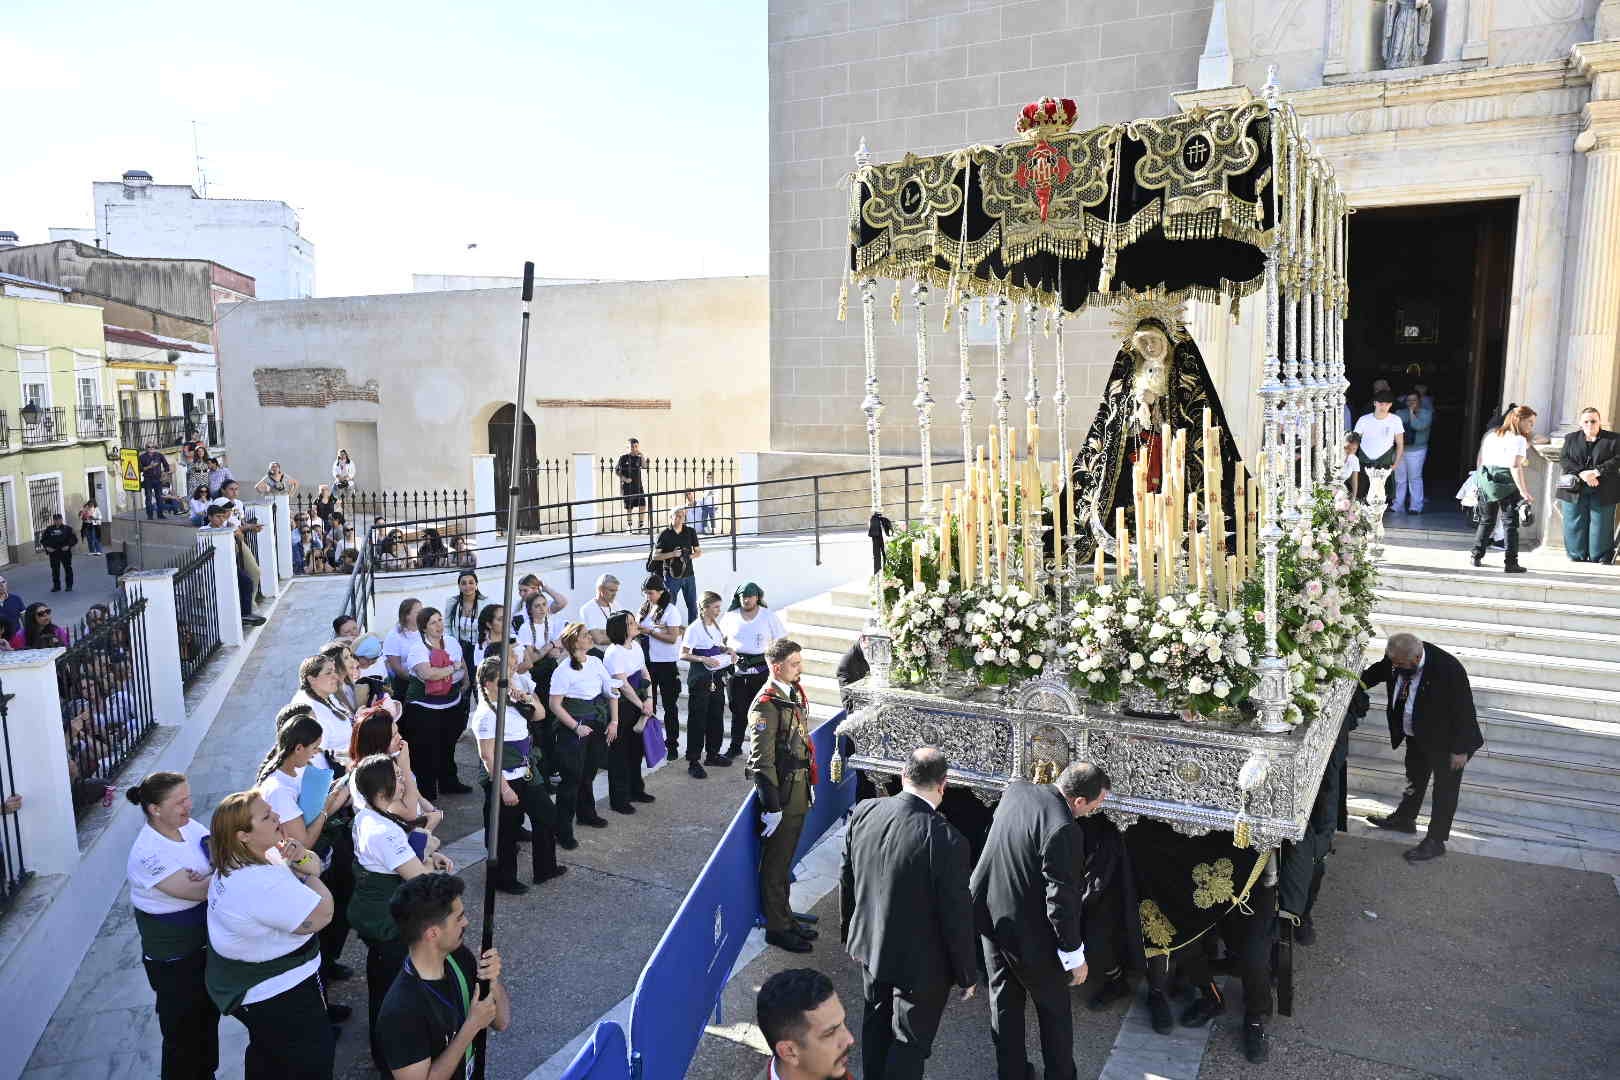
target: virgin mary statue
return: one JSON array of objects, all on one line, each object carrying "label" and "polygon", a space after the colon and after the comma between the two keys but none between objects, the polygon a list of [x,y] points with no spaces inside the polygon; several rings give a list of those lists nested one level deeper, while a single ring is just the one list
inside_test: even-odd
[{"label": "virgin mary statue", "polygon": [[[1147,494],[1159,491],[1166,449],[1162,441],[1163,426],[1187,431],[1187,462],[1203,461],[1203,410],[1210,409],[1211,423],[1219,428],[1224,490],[1229,502],[1236,473],[1243,466],[1215,388],[1200,351],[1182,322],[1182,304],[1161,300],[1140,300],[1124,308],[1115,324],[1120,345],[1099,409],[1079,452],[1072,480],[1080,559],[1089,560],[1096,546],[1116,555],[1115,510],[1122,507],[1134,536],[1134,471],[1137,460],[1146,460]],[[1203,491],[1203,470],[1195,465],[1188,470],[1187,491]]]}]

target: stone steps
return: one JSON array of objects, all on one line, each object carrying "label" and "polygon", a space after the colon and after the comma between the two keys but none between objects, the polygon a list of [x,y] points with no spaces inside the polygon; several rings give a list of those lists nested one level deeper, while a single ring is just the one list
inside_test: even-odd
[{"label": "stone steps", "polygon": [[[1607,755],[1550,749],[1532,743],[1494,739],[1487,730],[1485,747],[1477,753],[1467,767],[1467,776],[1491,783],[1570,784],[1592,792],[1620,796],[1620,771]],[[1357,754],[1369,759],[1389,752],[1387,728],[1373,728],[1365,722],[1351,737]],[[1404,747],[1394,755],[1404,761]]]},{"label": "stone steps", "polygon": [[1470,623],[1569,630],[1583,633],[1614,634],[1620,615],[1611,607],[1587,604],[1529,605],[1506,603],[1499,597],[1473,596],[1450,593],[1381,589],[1377,591],[1378,614],[1387,617],[1425,617],[1435,619],[1453,619]]},{"label": "stone steps", "polygon": [[1509,651],[1614,663],[1619,656],[1616,629],[1620,627],[1620,613],[1609,614],[1607,632],[1595,632],[1562,625],[1558,619],[1562,612],[1537,613],[1554,625],[1529,625],[1517,622],[1473,621],[1429,609],[1416,612],[1389,612],[1381,599],[1373,620],[1375,629],[1382,632],[1407,631],[1450,650],[1461,647],[1490,651]]},{"label": "stone steps", "polygon": [[[1507,651],[1491,648],[1454,644],[1442,636],[1426,638],[1444,648],[1462,662],[1472,683],[1488,682],[1517,684],[1515,689],[1528,689],[1528,693],[1555,696],[1593,695],[1609,709],[1620,709],[1620,660],[1597,660],[1515,650]],[[1381,656],[1386,642],[1376,638],[1369,647],[1368,657]],[[1616,636],[1614,656],[1620,657],[1620,636]],[[1579,712],[1572,714],[1602,718],[1592,713]],[[1385,625],[1402,625],[1397,619]],[[1620,716],[1620,712],[1609,712],[1609,716]]]},{"label": "stone steps", "polygon": [[1566,573],[1538,571],[1521,575],[1506,575],[1498,568],[1435,569],[1430,567],[1386,563],[1380,567],[1380,589],[1385,592],[1440,593],[1467,597],[1508,599],[1524,604],[1563,604],[1572,602],[1587,606],[1620,609],[1620,577],[1595,571]]},{"label": "stone steps", "polygon": [[[1620,723],[1561,715],[1520,711],[1480,704],[1481,692],[1476,683],[1475,692],[1477,717],[1488,746],[1502,743],[1531,748],[1547,757],[1583,761],[1613,762],[1615,748],[1620,742]],[[1387,736],[1386,710],[1381,690],[1372,694],[1372,707],[1360,726],[1362,731],[1378,731],[1381,739]]]},{"label": "stone steps", "polygon": [[[1459,804],[1468,806],[1471,813],[1484,820],[1499,814],[1534,821],[1560,823],[1576,835],[1591,827],[1620,833],[1620,794],[1599,791],[1568,783],[1528,783],[1508,777],[1475,777],[1472,764],[1464,774]],[[1349,767],[1351,796],[1375,795],[1391,806],[1398,800],[1407,782],[1400,757],[1388,752],[1381,759],[1353,753]]]}]

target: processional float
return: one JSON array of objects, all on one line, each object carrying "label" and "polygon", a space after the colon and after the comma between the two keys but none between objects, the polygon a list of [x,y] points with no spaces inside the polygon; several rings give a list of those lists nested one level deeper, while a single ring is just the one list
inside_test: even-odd
[{"label": "processional float", "polygon": [[[1274,881],[1277,846],[1302,837],[1370,635],[1375,527],[1334,482],[1342,457],[1348,203],[1272,81],[1258,101],[1073,132],[1074,102],[1049,98],[1024,107],[1011,142],[874,164],[863,145],[851,181],[849,274],[838,317],[854,298],[864,327],[866,423],[875,565],[872,613],[862,639],[871,674],[849,688],[853,704],[839,729],[853,749],[833,766],[895,774],[916,745],[938,745],[951,763],[951,780],[990,801],[1013,778],[1048,780],[1074,759],[1102,766],[1114,785],[1104,811],[1127,836],[1151,838],[1154,867],[1137,858],[1138,916],[1150,955],[1191,942],[1262,879]],[[924,521],[885,539],[876,336],[879,279],[896,281],[890,313],[900,319],[907,280],[916,326],[916,416],[922,460]],[[1264,363],[1259,387],[1237,386],[1264,404],[1257,460],[1241,461],[1215,387],[1183,319],[1187,300],[1217,304],[1237,319],[1241,299],[1264,295]],[[1085,308],[1110,309],[1120,347],[1098,412],[1078,445],[1071,433],[1063,323]],[[961,485],[935,490],[927,312],[936,295],[958,344]],[[970,368],[970,319],[994,323],[995,384],[989,416],[977,412]],[[1008,370],[1023,351],[1024,430],[1015,424]],[[1057,460],[1042,462],[1039,430],[1055,424]],[[1189,875],[1187,889],[1144,884],[1143,875]],[[1048,413],[1039,380],[1048,361],[1052,388]]]}]

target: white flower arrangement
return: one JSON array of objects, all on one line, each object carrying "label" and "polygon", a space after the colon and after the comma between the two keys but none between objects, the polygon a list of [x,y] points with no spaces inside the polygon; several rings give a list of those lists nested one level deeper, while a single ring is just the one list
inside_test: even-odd
[{"label": "white flower arrangement", "polygon": [[1043,669],[1056,648],[1053,606],[1049,601],[1017,587],[1000,590],[985,586],[966,594],[964,626],[965,637],[964,648],[980,682],[985,685],[1005,685],[1033,677]]},{"label": "white flower arrangement", "polygon": [[922,586],[916,586],[900,594],[888,613],[888,625],[893,643],[892,676],[899,682],[918,683],[930,680],[946,665],[960,660],[963,645],[965,640],[963,598],[960,594]]}]

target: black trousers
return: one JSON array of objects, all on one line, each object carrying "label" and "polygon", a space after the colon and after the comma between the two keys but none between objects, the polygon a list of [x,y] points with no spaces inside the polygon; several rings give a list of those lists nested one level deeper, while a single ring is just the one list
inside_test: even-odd
[{"label": "black trousers", "polygon": [[768,673],[763,673],[748,675],[733,675],[728,686],[731,720],[729,750],[737,750],[743,747],[746,736],[748,714],[754,699],[769,678]]},{"label": "black trousers", "polygon": [[1488,550],[1498,517],[1502,515],[1505,533],[1505,565],[1516,565],[1518,561],[1519,543],[1519,525],[1518,506],[1521,497],[1516,492],[1506,498],[1489,502],[1482,501],[1478,509],[1479,523],[1476,530],[1472,553],[1476,557],[1482,557]]},{"label": "black trousers", "polygon": [[[1218,924],[1218,932],[1233,963],[1234,973],[1240,977],[1244,995],[1244,1017],[1246,1021],[1263,1020],[1271,1015],[1273,1007],[1270,955],[1277,910],[1277,891],[1275,886],[1256,885],[1250,895],[1251,916],[1236,907]],[[1183,974],[1189,983],[1207,995],[1213,987],[1211,952],[1215,942],[1212,933],[1175,954]]]},{"label": "black trousers", "polygon": [[560,838],[573,837],[573,823],[593,820],[599,817],[594,798],[593,785],[597,773],[607,762],[607,746],[604,732],[596,731],[587,739],[582,740],[571,729],[559,728],[556,737],[557,762],[560,779],[556,795],[557,829]]},{"label": "black trousers", "polygon": [[674,661],[648,663],[655,698],[655,711],[662,708],[667,757],[672,760],[679,756],[678,751],[680,728],[678,713],[678,701],[680,694],[680,680],[677,665]]},{"label": "black trousers", "polygon": [[53,585],[53,589],[59,588],[61,584],[61,577],[65,575],[67,589],[72,590],[74,583],[71,550],[51,550],[48,555]]},{"label": "black trousers", "polygon": [[378,1015],[385,996],[402,967],[409,952],[408,946],[401,938],[388,941],[368,943],[366,970],[370,1048],[374,1063],[385,1076],[389,1075],[383,1051],[383,1044],[378,1027]]},{"label": "black trousers", "polygon": [[[517,880],[517,861],[518,831],[526,816],[531,823],[532,869],[535,881],[554,872],[556,868],[557,811],[542,782],[520,778],[506,781],[517,796],[517,805],[511,806],[500,800],[499,835],[497,842],[496,880],[508,882]],[[489,794],[492,782],[487,778],[482,781],[484,793],[483,809],[486,832],[489,826]]]},{"label": "black trousers", "polygon": [[1428,751],[1409,738],[1406,742],[1405,768],[1408,782],[1402,799],[1393,816],[1409,820],[1413,819],[1421,808],[1432,774],[1434,787],[1430,823],[1426,838],[1443,842],[1448,840],[1458,802],[1463,769],[1451,769],[1449,751]]},{"label": "black trousers", "polygon": [[644,754],[643,735],[634,731],[634,725],[642,720],[642,712],[623,698],[617,702],[618,723],[616,740],[607,745],[607,762],[610,806],[619,810],[630,805],[632,796],[645,793],[642,765]]},{"label": "black trousers", "polygon": [[218,1031],[219,1014],[205,987],[206,948],[192,954],[167,961],[143,960],[148,980],[156,996],[156,1007],[163,1043],[161,1080],[212,1080],[219,1063]]},{"label": "black trousers", "polygon": [[244,1080],[331,1080],[334,1068],[335,1036],[326,1015],[326,1005],[317,976],[311,976],[293,988],[262,1002],[239,1006],[234,1014],[248,1029],[249,1041],[244,1057]]},{"label": "black trousers", "polygon": [[323,835],[331,837],[330,864],[321,875],[321,879],[333,896],[335,908],[332,919],[319,933],[323,970],[338,962],[350,931],[347,910],[354,888],[354,853],[351,827],[336,828]]},{"label": "black trousers", "polygon": [[725,684],[716,685],[706,670],[700,670],[695,677],[688,680],[689,705],[688,710],[686,756],[689,762],[698,762],[706,755],[714,756],[721,752],[724,733]]},{"label": "black trousers", "polygon": [[1077,1073],[1073,1058],[1073,1022],[1070,997],[1065,979],[1047,979],[1032,980],[989,937],[980,936],[988,978],[992,1036],[996,1051],[998,1080],[1027,1080],[1028,1062],[1025,1041],[1025,998],[1034,1002],[1039,1030],[1045,1080],[1075,1080]]},{"label": "black trousers", "polygon": [[951,989],[945,984],[907,989],[873,979],[870,971],[863,970],[863,1014],[861,1034],[862,1060],[865,1080],[921,1080]]},{"label": "black trousers", "polygon": [[452,729],[459,736],[458,724],[464,727],[466,719],[457,706],[441,709],[429,708],[417,702],[407,702],[399,724],[401,733],[410,747],[412,768],[421,796],[430,801],[438,801],[440,781],[445,777],[444,757],[447,749],[454,746],[454,741],[446,739],[445,732]]}]

